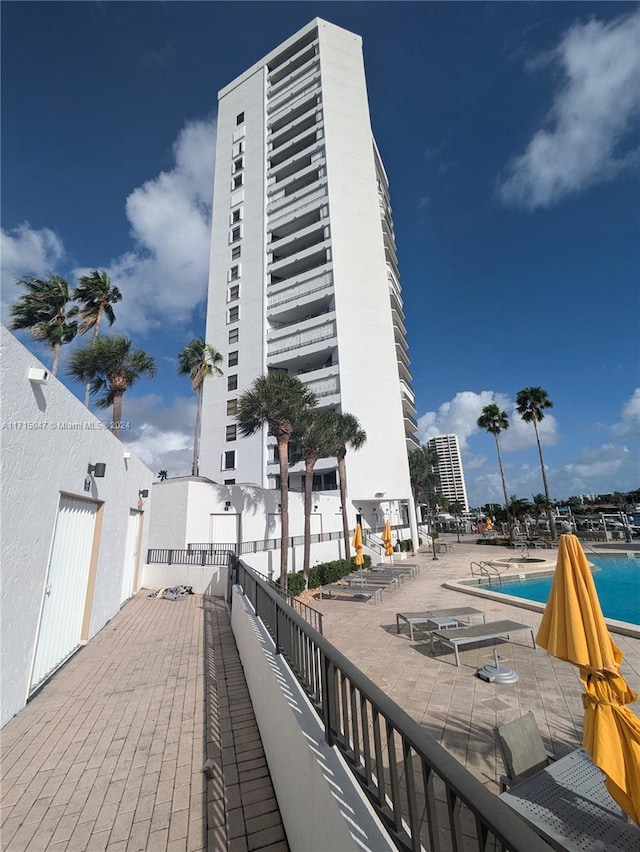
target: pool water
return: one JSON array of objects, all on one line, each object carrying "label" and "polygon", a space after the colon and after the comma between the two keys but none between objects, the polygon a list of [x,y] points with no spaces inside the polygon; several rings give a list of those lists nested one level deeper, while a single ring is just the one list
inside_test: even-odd
[{"label": "pool water", "polygon": [[[631,558],[588,554],[588,560],[596,567],[593,576],[603,612],[606,617],[635,624],[640,624],[640,558]],[[553,579],[552,575],[524,580],[503,581],[499,591],[504,594],[523,598],[542,603],[547,602]]]}]

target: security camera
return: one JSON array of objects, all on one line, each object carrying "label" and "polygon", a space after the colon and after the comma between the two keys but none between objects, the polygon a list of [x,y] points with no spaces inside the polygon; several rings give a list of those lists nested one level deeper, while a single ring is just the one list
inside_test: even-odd
[{"label": "security camera", "polygon": [[28,380],[36,384],[47,384],[49,377],[49,372],[43,368],[33,367],[29,369]]}]

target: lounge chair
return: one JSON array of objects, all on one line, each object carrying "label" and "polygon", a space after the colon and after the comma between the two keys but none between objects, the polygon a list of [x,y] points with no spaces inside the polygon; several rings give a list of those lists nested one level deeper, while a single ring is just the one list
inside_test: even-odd
[{"label": "lounge chair", "polygon": [[470,644],[475,644],[483,641],[505,637],[510,637],[511,634],[525,631],[531,633],[532,645],[536,648],[533,630],[530,626],[507,620],[503,620],[449,630],[435,631],[431,632],[431,652],[434,653],[434,645],[435,641],[453,648],[455,654],[456,666],[460,665],[458,648]]},{"label": "lounge chair", "polygon": [[320,596],[321,600],[325,595],[332,597],[342,595],[364,600],[368,600],[373,599],[375,604],[378,598],[382,601],[383,586],[355,586],[351,587],[346,585],[336,584],[320,586]]},{"label": "lounge chair", "polygon": [[551,761],[556,759],[555,755],[546,751],[544,743],[541,736],[533,713],[529,711],[525,715],[510,722],[497,726],[495,730],[496,737],[504,765],[506,774],[500,777],[500,793],[504,791],[513,785],[533,775],[548,766]]},{"label": "lounge chair", "polygon": [[391,586],[397,588],[401,581],[400,575],[390,575],[377,573],[373,574],[368,573],[361,578],[355,575],[344,578],[346,583],[350,586]]},{"label": "lounge chair", "polygon": [[473,620],[480,618],[485,622],[485,615],[483,611],[468,607],[454,607],[418,612],[396,613],[396,618],[397,634],[401,631],[401,621],[408,624],[410,632],[410,638],[413,643],[414,637],[414,628],[420,625],[434,624],[433,618],[449,618],[459,623],[469,623]]}]

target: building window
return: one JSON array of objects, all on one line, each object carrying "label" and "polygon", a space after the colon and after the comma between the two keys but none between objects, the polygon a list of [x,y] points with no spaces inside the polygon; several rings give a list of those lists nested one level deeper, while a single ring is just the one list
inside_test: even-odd
[{"label": "building window", "polygon": [[237,301],[239,298],[239,285],[234,285],[229,288],[228,297],[228,302]]},{"label": "building window", "polygon": [[229,280],[232,281],[239,279],[240,275],[240,269],[239,265],[235,265],[230,268],[229,275]]},{"label": "building window", "polygon": [[238,386],[238,379],[237,374],[233,374],[228,376],[227,390],[230,391],[236,390]]},{"label": "building window", "polygon": [[238,322],[239,318],[240,312],[239,306],[234,306],[229,309],[228,314],[228,323]]},{"label": "building window", "polygon": [[236,441],[236,434],[237,428],[235,424],[226,426],[226,441]]},{"label": "building window", "polygon": [[234,172],[238,172],[242,170],[244,166],[243,157],[239,157],[241,158],[236,159],[233,164],[233,170]]},{"label": "building window", "polygon": [[234,416],[237,412],[237,408],[238,400],[236,399],[232,399],[227,401],[226,412],[227,416]]},{"label": "building window", "polygon": [[240,221],[241,219],[241,208],[236,208],[232,213],[232,223],[236,223]]},{"label": "building window", "polygon": [[232,260],[234,260],[240,258],[241,254],[241,246],[237,246],[233,248],[232,249]]},{"label": "building window", "polygon": [[242,140],[234,144],[232,150],[232,155],[234,158],[238,156],[244,152],[244,141]]},{"label": "building window", "polygon": [[234,449],[231,451],[225,451],[223,458],[223,469],[227,470],[231,469],[235,469],[235,458],[236,454]]},{"label": "building window", "polygon": [[233,178],[233,190],[237,189],[243,185],[243,176],[244,175],[240,174]]},{"label": "building window", "polygon": [[233,329],[229,330],[228,337],[228,344],[236,344],[239,340],[239,331],[238,327]]},{"label": "building window", "polygon": [[232,229],[231,234],[231,238],[230,242],[235,242],[241,239],[241,228],[242,227],[238,226]]},{"label": "building window", "polygon": [[224,481],[224,485],[234,485],[236,482],[236,480],[234,479],[225,479]]},{"label": "building window", "polygon": [[229,352],[228,357],[228,366],[230,367],[237,366],[238,362],[238,350]]},{"label": "building window", "polygon": [[236,126],[237,126],[241,125],[244,121],[245,120],[245,116],[244,111],[239,113],[236,117]]}]

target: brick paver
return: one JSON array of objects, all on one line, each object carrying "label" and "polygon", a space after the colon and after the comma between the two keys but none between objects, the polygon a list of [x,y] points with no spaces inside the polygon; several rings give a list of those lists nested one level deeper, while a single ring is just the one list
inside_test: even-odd
[{"label": "brick paver", "polygon": [[[194,595],[183,601],[149,599],[143,590],[76,655],[2,731],[2,818],[0,844],[4,852],[121,850],[125,852],[194,852],[233,849],[287,849],[286,839],[224,601]],[[268,817],[256,823],[258,814]]]}]

